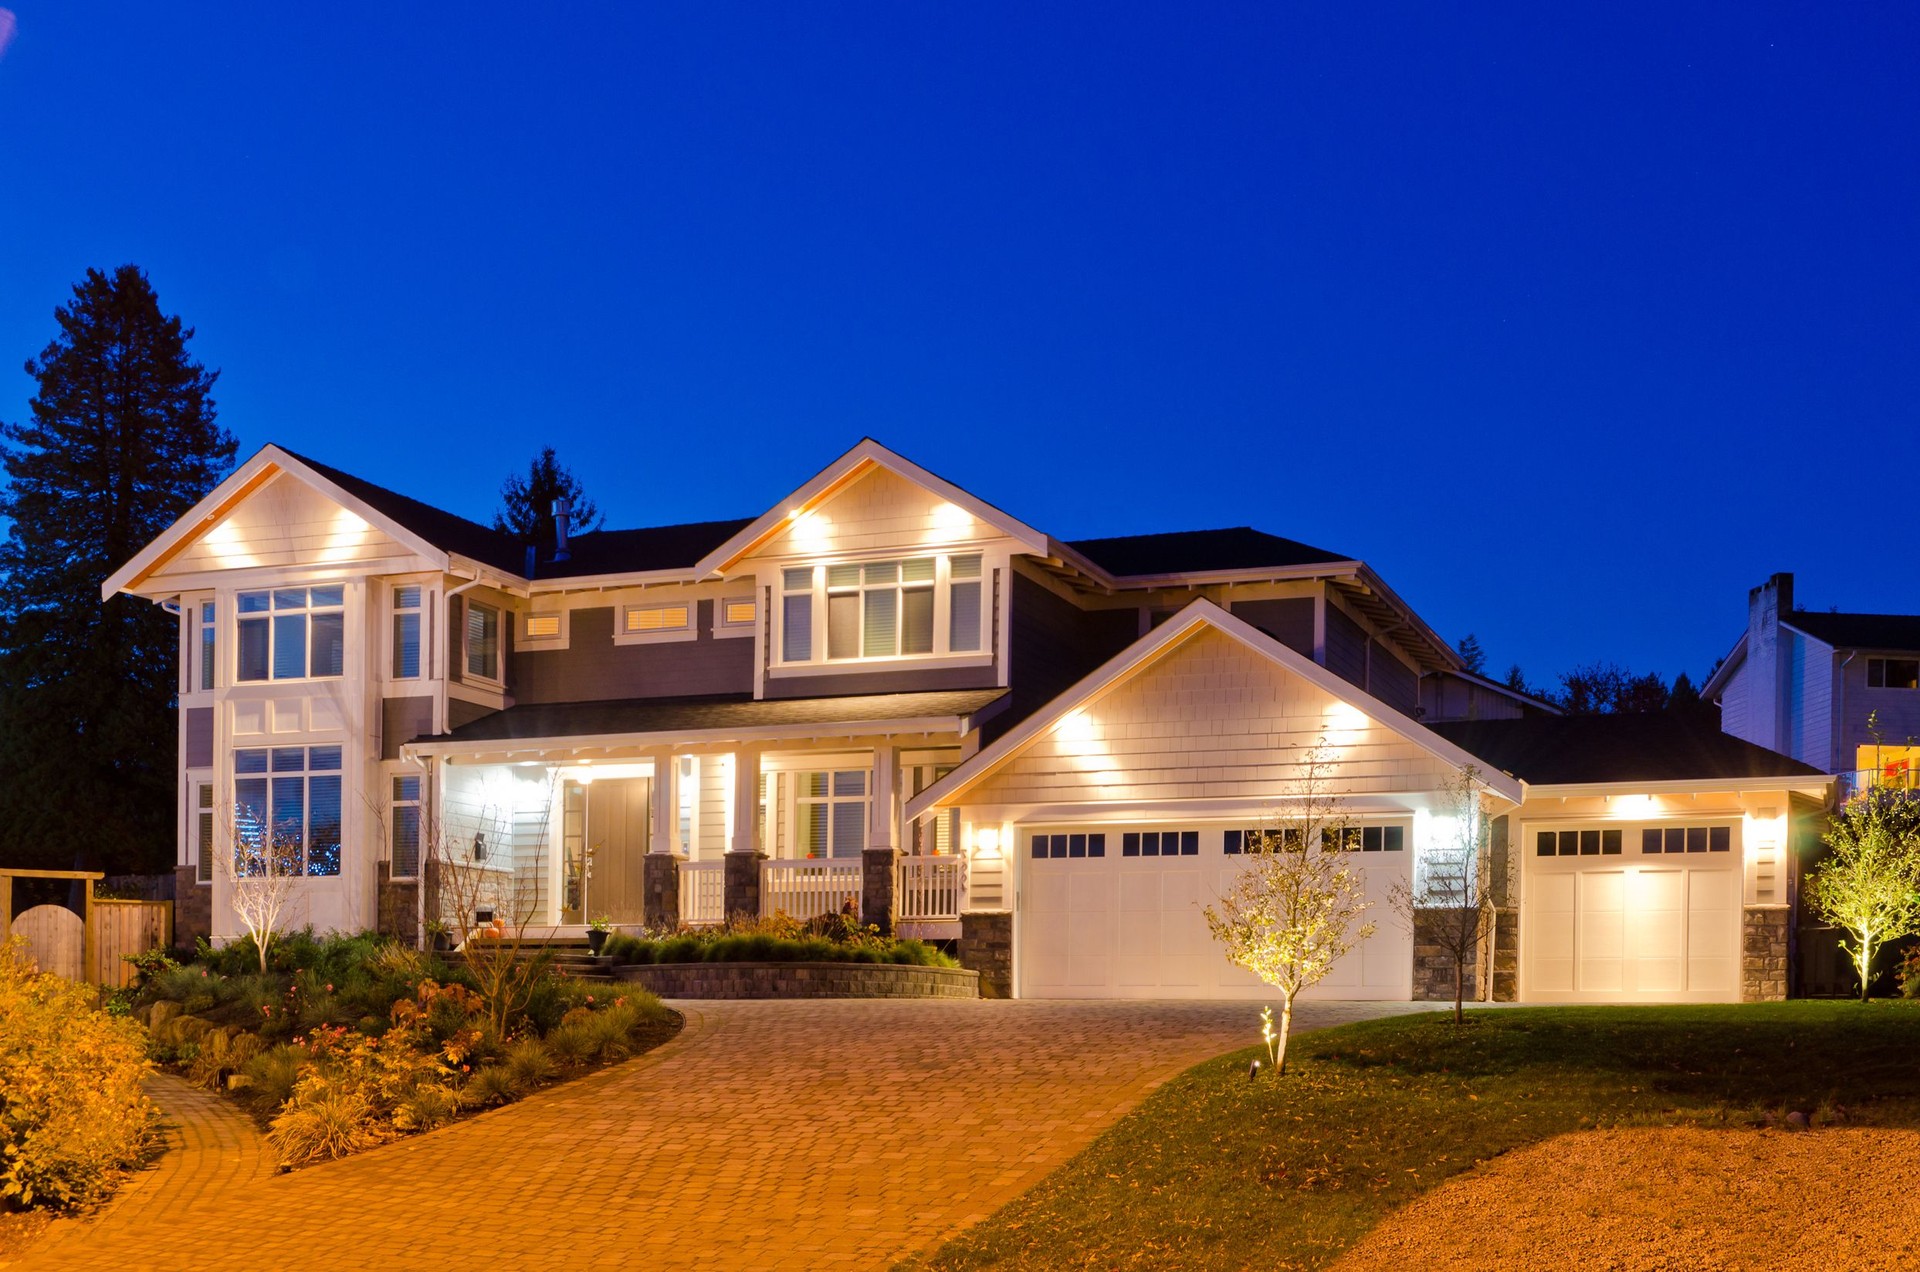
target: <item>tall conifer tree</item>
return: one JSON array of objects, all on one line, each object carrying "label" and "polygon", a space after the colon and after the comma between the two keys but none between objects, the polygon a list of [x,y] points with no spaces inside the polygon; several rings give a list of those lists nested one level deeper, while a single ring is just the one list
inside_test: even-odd
[{"label": "tall conifer tree", "polygon": [[69,303],[55,310],[59,334],[25,369],[39,382],[27,422],[0,425],[0,458],[9,479],[0,510],[11,522],[0,552],[0,861],[64,868],[78,864],[111,872],[166,869],[173,861],[179,630],[176,617],[150,602],[122,596],[101,603],[99,585],[207,493],[233,465],[235,440],[217,424],[211,391],[217,377],[188,355],[193,330],[163,311],[144,272],[128,264],[108,274],[90,268]]},{"label": "tall conifer tree", "polygon": [[537,547],[543,560],[549,558],[556,547],[555,502],[563,496],[570,500],[570,534],[584,533],[600,527],[601,515],[595,504],[587,498],[581,483],[569,469],[558,464],[554,447],[545,447],[531,460],[526,476],[510,475],[501,488],[501,505],[492,522],[492,528],[508,532]]}]

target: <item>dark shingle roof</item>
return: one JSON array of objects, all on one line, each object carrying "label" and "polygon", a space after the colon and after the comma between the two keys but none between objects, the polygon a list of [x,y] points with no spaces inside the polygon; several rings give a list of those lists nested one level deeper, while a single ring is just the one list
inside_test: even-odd
[{"label": "dark shingle roof", "polygon": [[1821,770],[1721,731],[1711,711],[1687,711],[1621,715],[1539,716],[1518,719],[1438,723],[1427,727],[1494,767],[1535,785],[1551,785],[1601,782],[1818,776]]},{"label": "dark shingle roof", "polygon": [[1782,621],[1807,634],[1836,648],[1882,649],[1900,651],[1920,651],[1920,616],[1795,611],[1782,616]]},{"label": "dark shingle roof", "polygon": [[781,700],[755,700],[747,696],[664,698],[515,706],[482,718],[426,741],[464,743],[489,743],[564,738],[736,728],[746,730],[794,725],[870,724],[898,720],[975,715],[1007,693],[1003,688]]},{"label": "dark shingle roof", "polygon": [[525,547],[512,534],[492,529],[293,452],[287,453],[386,516],[436,546],[519,576],[525,569]]},{"label": "dark shingle roof", "polygon": [[1069,545],[1114,576],[1143,576],[1338,563],[1352,558],[1243,526],[1223,529],[1174,532],[1073,541]]}]

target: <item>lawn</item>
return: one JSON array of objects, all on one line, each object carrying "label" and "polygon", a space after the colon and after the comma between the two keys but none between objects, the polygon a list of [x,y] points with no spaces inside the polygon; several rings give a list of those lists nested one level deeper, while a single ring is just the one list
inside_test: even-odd
[{"label": "lawn", "polygon": [[1016,1201],[940,1249],[921,1266],[937,1269],[1317,1267],[1333,1259],[1395,1208],[1480,1161],[1554,1135],[1602,1126],[1647,1125],[1748,1126],[1793,1109],[1867,1125],[1920,1127],[1920,1003],[1799,1002],[1740,1006],[1504,1009],[1473,1013],[1459,1032],[1445,1013],[1388,1018],[1307,1035],[1296,1040],[1285,1078],[1246,1076],[1258,1047],[1210,1061],[1168,1083],[1082,1153]]}]

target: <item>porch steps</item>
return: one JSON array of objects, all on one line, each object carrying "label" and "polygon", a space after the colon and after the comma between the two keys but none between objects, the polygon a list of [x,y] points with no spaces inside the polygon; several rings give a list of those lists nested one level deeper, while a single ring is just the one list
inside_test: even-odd
[{"label": "porch steps", "polygon": [[530,942],[521,946],[516,952],[516,958],[521,961],[531,960],[544,950],[552,955],[552,969],[575,979],[612,983],[614,962],[609,958],[592,954],[584,941],[570,941],[562,939],[543,943]]}]

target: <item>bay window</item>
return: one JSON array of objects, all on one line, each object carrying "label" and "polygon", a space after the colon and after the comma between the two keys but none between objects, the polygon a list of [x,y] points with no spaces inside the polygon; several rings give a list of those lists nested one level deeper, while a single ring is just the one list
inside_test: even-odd
[{"label": "bay window", "polygon": [[243,875],[266,874],[271,860],[273,873],[338,876],[341,864],[342,748],[338,745],[240,749],[234,752],[236,860]]},{"label": "bay window", "polygon": [[338,585],[240,592],[237,597],[238,637],[237,680],[250,681],[340,677],[344,669],[344,587]]},{"label": "bay window", "polygon": [[781,608],[781,661],[788,664],[827,661],[856,661],[981,652],[983,645],[982,557],[973,554],[964,556],[927,555],[891,560],[792,568],[782,571]]}]

